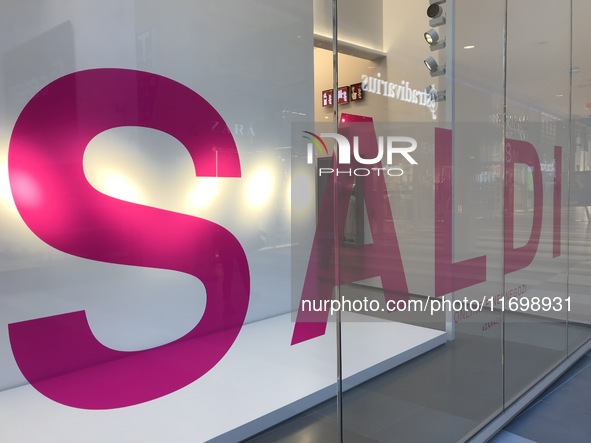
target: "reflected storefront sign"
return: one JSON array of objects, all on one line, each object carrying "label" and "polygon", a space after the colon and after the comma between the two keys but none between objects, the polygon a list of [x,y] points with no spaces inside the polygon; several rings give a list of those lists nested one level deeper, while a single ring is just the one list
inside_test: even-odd
[{"label": "reflected storefront sign", "polygon": [[[385,300],[381,307],[384,312],[391,301],[406,300],[415,291],[409,290],[405,259],[399,247],[399,233],[393,221],[393,207],[399,202],[390,199],[385,179],[388,174],[379,174],[386,158],[382,145],[385,137],[377,134],[420,133],[413,138],[398,136],[396,140],[408,143],[412,140],[411,147],[399,148],[396,152],[417,168],[421,165],[409,153],[418,154],[417,145],[426,146],[432,145],[434,154],[432,231],[434,246],[432,257],[422,255],[421,260],[432,260],[434,267],[433,280],[434,288],[433,297],[440,297],[487,282],[487,255],[459,260],[453,258],[454,239],[453,226],[454,177],[452,131],[425,124],[376,125],[367,117],[343,114],[339,124],[339,134],[321,133],[321,138],[307,130],[307,165],[312,164],[312,152],[332,156],[332,168],[318,166],[318,178],[329,175],[320,198],[318,220],[308,263],[305,282],[301,294],[293,294],[297,299],[298,313],[292,343],[298,343],[324,334],[330,311],[326,309],[306,310],[305,306],[331,306],[333,287],[379,277]],[[551,258],[561,257],[562,173],[562,147],[554,147],[553,180],[549,195],[545,197],[540,160],[534,145],[526,141],[507,139],[505,143],[504,218],[503,254],[505,275],[527,268],[534,260],[540,243],[545,198],[552,198]],[[531,176],[532,216],[526,243],[519,246],[514,236],[516,207],[514,201],[516,191],[514,173],[516,165],[525,165]],[[353,201],[364,206],[367,213],[367,231],[371,233],[372,241],[347,245],[347,228],[351,215],[350,209]],[[505,309],[505,300],[486,295],[473,311]],[[455,323],[471,316],[453,305]],[[334,275],[334,249],[339,251],[339,279]],[[477,134],[481,128],[478,124],[462,126],[462,131]],[[571,305],[559,303],[554,315],[563,315]],[[337,141],[335,150],[330,154],[325,141],[332,138]],[[354,173],[359,170],[369,170],[374,174]],[[507,306],[515,294],[509,291]],[[343,163],[352,168],[342,170]],[[335,244],[335,239],[342,239],[341,244]],[[391,164],[391,156],[387,155],[387,163]],[[294,134],[300,130],[299,126],[293,129]],[[525,289],[515,297],[526,293]],[[336,225],[338,231],[332,235]]]}]

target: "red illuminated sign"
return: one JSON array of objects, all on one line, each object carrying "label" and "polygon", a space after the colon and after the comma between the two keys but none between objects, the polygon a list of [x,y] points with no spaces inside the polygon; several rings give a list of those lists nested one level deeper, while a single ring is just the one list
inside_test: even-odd
[{"label": "red illuminated sign", "polygon": [[333,89],[328,89],[330,90],[326,90],[322,91],[322,106],[325,107],[332,107],[333,105]]},{"label": "red illuminated sign", "polygon": [[[350,102],[362,100],[364,97],[364,92],[362,88],[362,82],[356,83],[349,86],[345,86],[337,88],[337,101],[339,105],[346,104],[350,103]],[[334,103],[334,91],[331,89],[322,91],[322,107],[332,107]]]},{"label": "red illuminated sign", "polygon": [[353,101],[358,101],[363,99],[364,95],[364,93],[362,89],[362,85],[361,83],[358,83],[350,85],[350,95],[351,93],[350,100]]},{"label": "red illuminated sign", "polygon": [[350,90],[349,86],[346,86],[338,88],[337,92],[338,96],[337,95],[338,100],[338,104],[346,104],[350,102]]}]

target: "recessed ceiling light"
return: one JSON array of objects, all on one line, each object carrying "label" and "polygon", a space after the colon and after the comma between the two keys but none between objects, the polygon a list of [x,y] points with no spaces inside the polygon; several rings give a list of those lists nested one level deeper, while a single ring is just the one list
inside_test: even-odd
[{"label": "recessed ceiling light", "polygon": [[464,46],[464,49],[471,49],[475,48],[475,45],[468,45]]},{"label": "recessed ceiling light", "polygon": [[556,97],[562,97],[565,95],[563,94],[556,94]]}]

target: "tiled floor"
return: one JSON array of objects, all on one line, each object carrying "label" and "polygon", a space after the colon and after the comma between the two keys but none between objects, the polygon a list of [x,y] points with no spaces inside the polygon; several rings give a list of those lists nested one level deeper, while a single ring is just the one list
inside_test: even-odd
[{"label": "tiled floor", "polygon": [[[481,382],[495,374],[496,367],[488,374],[482,372],[482,367],[468,368],[456,367],[454,361],[466,353],[471,353],[474,359],[484,359],[491,351],[480,341],[472,343],[465,339],[460,342],[449,343],[395,370],[378,377],[343,395],[344,443],[389,443],[393,442],[414,443],[446,443],[462,441],[466,434],[486,420],[485,416],[498,404],[500,413],[501,399],[497,384]],[[587,354],[546,391],[542,396],[491,441],[495,443],[591,443],[591,354]],[[330,400],[247,441],[251,443],[337,443],[336,401]],[[534,353],[531,348],[523,347],[513,351],[529,353],[533,366],[538,366],[541,359],[550,357],[546,352]],[[434,389],[434,384],[439,384],[447,389]],[[523,374],[527,374],[530,368],[523,368]]]},{"label": "tiled floor", "polygon": [[502,432],[492,439],[490,443],[582,443],[591,442],[591,352],[582,358],[551,386],[531,405],[508,425]]}]

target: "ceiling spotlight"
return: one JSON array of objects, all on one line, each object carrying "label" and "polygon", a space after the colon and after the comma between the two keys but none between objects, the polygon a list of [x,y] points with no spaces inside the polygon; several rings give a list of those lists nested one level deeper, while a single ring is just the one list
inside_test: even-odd
[{"label": "ceiling spotlight", "polygon": [[427,68],[432,72],[437,70],[438,66],[438,65],[434,58],[430,56],[428,58],[424,60],[424,62]]},{"label": "ceiling spotlight", "polygon": [[431,100],[436,102],[443,101],[446,99],[446,90],[441,91],[437,91],[433,85],[429,85],[425,90],[426,93]]},{"label": "ceiling spotlight", "polygon": [[430,18],[429,23],[430,27],[435,27],[443,25],[446,23],[445,16],[443,16],[443,9],[440,4],[445,2],[445,0],[430,0],[429,5],[426,12],[428,17]]},{"label": "ceiling spotlight", "polygon": [[445,67],[441,68],[439,66],[435,59],[433,57],[429,56],[424,61],[425,66],[429,69],[431,76],[437,76],[445,74]]},{"label": "ceiling spotlight", "polygon": [[435,43],[439,40],[439,36],[436,30],[432,29],[431,29],[423,34],[426,41],[429,45],[431,45]]},{"label": "ceiling spotlight", "polygon": [[430,46],[430,49],[433,51],[441,49],[445,47],[445,40],[444,38],[441,42],[439,39],[439,35],[436,30],[432,29],[431,29],[423,34],[426,41]]},{"label": "ceiling spotlight", "polygon": [[443,8],[438,4],[431,4],[427,9],[427,16],[431,19],[437,18],[441,16],[443,11]]}]

